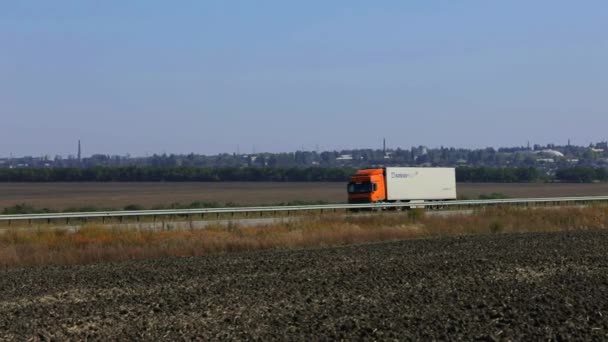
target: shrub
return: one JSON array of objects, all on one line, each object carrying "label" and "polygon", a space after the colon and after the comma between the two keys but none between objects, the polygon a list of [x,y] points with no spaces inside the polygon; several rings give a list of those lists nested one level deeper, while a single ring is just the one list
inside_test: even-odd
[{"label": "shrub", "polygon": [[[84,207],[69,207],[63,210],[63,212],[90,212],[103,211],[105,210],[97,207],[90,206],[86,206]],[[107,209],[108,211],[114,209]]]},{"label": "shrub", "polygon": [[31,205],[24,203],[20,203],[22,204],[17,204],[13,206],[9,207],[3,209],[2,214],[7,215],[24,214],[45,213],[51,211],[47,208],[37,209]]},{"label": "shrub", "polygon": [[425,216],[425,210],[422,208],[413,208],[408,211],[408,219],[414,222],[418,221],[424,218]]},{"label": "shrub", "polygon": [[129,204],[124,207],[124,210],[129,211],[131,211],[144,210],[143,206],[135,204]]},{"label": "shrub", "polygon": [[503,231],[504,229],[504,225],[501,221],[495,220],[494,220],[490,223],[489,228],[490,232],[495,233],[499,233]]},{"label": "shrub", "polygon": [[483,200],[486,199],[505,199],[509,197],[505,195],[506,194],[495,192],[494,192],[490,194],[480,194],[478,198]]}]

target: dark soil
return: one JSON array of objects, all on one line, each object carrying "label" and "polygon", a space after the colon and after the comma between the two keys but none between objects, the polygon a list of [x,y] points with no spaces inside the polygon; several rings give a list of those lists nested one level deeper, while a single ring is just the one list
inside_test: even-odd
[{"label": "dark soil", "polygon": [[83,266],[23,268],[0,271],[0,340],[94,339],[109,340],[257,339],[262,340],[390,340],[447,340],[608,340],[608,231],[578,232],[481,236],[408,241],[310,250],[258,252],[196,258],[170,258],[159,260]]}]

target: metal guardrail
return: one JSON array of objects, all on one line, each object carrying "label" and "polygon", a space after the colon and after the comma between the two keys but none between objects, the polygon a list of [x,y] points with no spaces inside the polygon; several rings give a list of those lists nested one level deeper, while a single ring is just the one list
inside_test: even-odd
[{"label": "metal guardrail", "polygon": [[597,202],[608,202],[608,196],[587,196],[583,197],[530,198],[510,199],[468,200],[433,201],[423,202],[383,203],[355,204],[339,204],[317,205],[248,207],[186,209],[121,211],[83,212],[61,213],[24,214],[6,215],[0,215],[0,221],[4,221],[43,220],[63,219],[116,218],[132,217],[183,216],[213,214],[226,214],[249,213],[304,211],[311,211],[359,209],[369,209],[423,207],[463,208],[472,207],[479,207],[495,205],[531,205],[540,203],[553,205],[578,204]]}]

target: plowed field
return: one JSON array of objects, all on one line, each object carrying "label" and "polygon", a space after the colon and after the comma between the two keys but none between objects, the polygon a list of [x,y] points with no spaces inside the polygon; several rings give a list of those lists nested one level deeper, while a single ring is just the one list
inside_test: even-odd
[{"label": "plowed field", "polygon": [[[243,205],[275,204],[296,201],[308,202],[323,201],[330,203],[343,203],[347,200],[346,183],[341,182],[331,183],[248,182],[204,183],[185,182],[127,183],[0,183],[0,210],[17,204],[26,203],[37,208],[47,208],[58,210],[91,206],[99,208],[120,208],[132,204],[140,205],[146,208],[178,202],[188,204],[195,201],[225,203],[231,202]],[[482,194],[501,193],[512,198],[608,195],[608,183],[588,184],[565,184],[521,183],[507,184],[485,183],[458,183],[457,188],[458,195],[473,199]]]},{"label": "plowed field", "polygon": [[22,268],[0,271],[0,340],[53,339],[144,339],[151,340],[210,339],[311,340],[360,339],[381,340],[442,339],[525,340],[562,339],[607,340],[608,334],[608,231],[490,235],[383,243],[333,248],[229,254],[209,257],[179,258],[82,266]]}]

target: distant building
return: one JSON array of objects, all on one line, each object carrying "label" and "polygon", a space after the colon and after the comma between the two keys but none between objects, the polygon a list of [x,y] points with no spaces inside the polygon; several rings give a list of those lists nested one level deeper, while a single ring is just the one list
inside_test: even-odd
[{"label": "distant building", "polygon": [[558,151],[550,149],[544,149],[536,153],[544,155],[546,156],[557,157],[564,157],[564,154]]},{"label": "distant building", "polygon": [[601,143],[597,143],[595,147],[599,149],[601,149],[608,150],[608,142],[599,142]]}]

